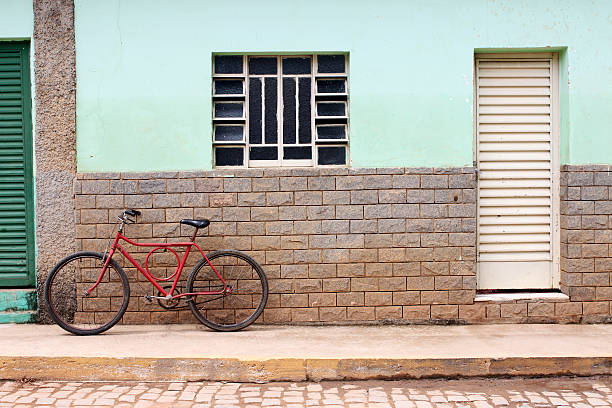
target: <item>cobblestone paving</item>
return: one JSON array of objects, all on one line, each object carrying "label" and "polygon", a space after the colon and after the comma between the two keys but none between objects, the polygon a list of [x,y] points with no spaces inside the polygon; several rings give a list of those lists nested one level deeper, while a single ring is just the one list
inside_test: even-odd
[{"label": "cobblestone paving", "polygon": [[447,380],[343,382],[254,384],[193,382],[154,383],[118,382],[111,383],[91,382],[0,382],[0,407],[80,407],[101,406],[146,408],[151,407],[269,407],[382,408],[445,408],[474,407],[478,408],[499,407],[572,407],[579,408],[612,406],[612,377],[575,378],[479,379]]}]

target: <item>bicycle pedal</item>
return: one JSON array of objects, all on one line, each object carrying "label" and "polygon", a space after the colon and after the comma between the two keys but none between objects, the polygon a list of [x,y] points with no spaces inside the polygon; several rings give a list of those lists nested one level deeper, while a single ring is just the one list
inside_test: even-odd
[{"label": "bicycle pedal", "polygon": [[144,299],[150,303],[152,303],[153,299],[151,296],[147,295],[146,296],[145,294]]}]

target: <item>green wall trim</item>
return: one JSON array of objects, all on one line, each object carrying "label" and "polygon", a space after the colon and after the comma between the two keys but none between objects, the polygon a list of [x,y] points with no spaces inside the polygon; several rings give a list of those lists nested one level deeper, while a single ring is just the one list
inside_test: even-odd
[{"label": "green wall trim", "polygon": [[0,313],[0,324],[6,324],[15,323],[19,324],[34,323],[37,321],[38,315],[36,312],[14,312],[10,313]]},{"label": "green wall trim", "polygon": [[4,289],[0,291],[0,312],[32,311],[37,309],[37,295],[36,290],[32,289],[28,290],[12,289]]}]

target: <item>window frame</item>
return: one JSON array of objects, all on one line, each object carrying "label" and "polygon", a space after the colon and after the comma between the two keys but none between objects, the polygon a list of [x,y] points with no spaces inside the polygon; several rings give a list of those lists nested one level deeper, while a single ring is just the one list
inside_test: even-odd
[{"label": "window frame", "polygon": [[[349,52],[333,52],[317,53],[308,53],[283,54],[275,53],[255,54],[213,53],[211,62],[212,78],[211,82],[212,132],[212,159],[214,168],[230,169],[234,168],[327,167],[348,167],[350,162],[350,107]],[[283,83],[284,78],[295,78],[296,88],[296,116],[299,115],[298,101],[299,78],[310,78],[310,143],[299,143],[299,120],[296,120],[296,144],[285,144],[283,140],[284,112]],[[251,78],[261,78],[262,88],[265,87],[265,78],[276,78],[276,143],[265,143],[265,91],[262,91],[262,143],[252,144],[249,140],[249,105]],[[215,59],[219,56],[242,56],[242,73],[235,74],[215,73]],[[242,165],[216,165],[216,151],[218,147],[232,147],[241,148],[243,152]],[[344,73],[319,73],[318,55],[344,55]],[[284,58],[310,58],[311,69],[309,74],[284,74],[282,70]],[[249,74],[249,58],[276,58],[276,74]],[[345,155],[343,164],[319,164],[319,147],[343,147]],[[243,127],[242,140],[215,140],[217,127],[232,125]],[[215,117],[217,103],[241,103],[243,108],[242,117]],[[241,94],[216,94],[216,81],[241,79],[243,83]],[[253,146],[277,148],[277,158],[272,160],[254,160],[250,158],[250,151]],[[311,147],[311,159],[284,159],[284,147]],[[318,115],[318,105],[332,102],[344,104],[345,114],[341,116]],[[344,79],[344,93],[319,92],[319,81]],[[344,139],[327,138],[319,138],[318,128],[328,126],[344,127]]]}]

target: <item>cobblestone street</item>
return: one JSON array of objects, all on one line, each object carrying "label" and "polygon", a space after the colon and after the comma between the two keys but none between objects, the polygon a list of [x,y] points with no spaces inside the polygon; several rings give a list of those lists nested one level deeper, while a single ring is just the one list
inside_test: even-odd
[{"label": "cobblestone street", "polygon": [[31,407],[46,406],[65,407],[104,406],[145,408],[150,407],[291,407],[402,408],[406,407],[429,408],[474,407],[478,408],[499,407],[572,407],[579,408],[612,406],[612,377],[601,376],[585,378],[560,377],[556,378],[433,380],[411,381],[385,381],[251,384],[207,382],[140,383],[117,382],[113,383],[91,382],[0,382],[0,407]]}]

